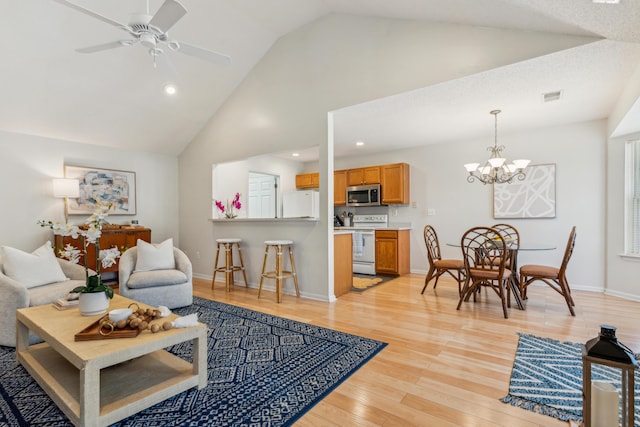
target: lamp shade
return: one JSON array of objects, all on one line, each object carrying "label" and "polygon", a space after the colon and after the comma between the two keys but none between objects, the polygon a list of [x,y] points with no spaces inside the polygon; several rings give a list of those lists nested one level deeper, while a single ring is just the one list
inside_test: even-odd
[{"label": "lamp shade", "polygon": [[479,165],[479,163],[469,163],[464,165],[465,169],[470,173],[476,171]]},{"label": "lamp shade", "polygon": [[59,179],[53,179],[53,193],[54,197],[61,198],[67,197],[70,198],[79,198],[79,179],[74,179],[61,178]]}]

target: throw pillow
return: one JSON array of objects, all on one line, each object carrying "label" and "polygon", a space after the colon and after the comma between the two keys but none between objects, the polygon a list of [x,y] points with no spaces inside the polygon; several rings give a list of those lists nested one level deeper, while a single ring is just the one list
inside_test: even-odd
[{"label": "throw pillow", "polygon": [[173,252],[173,241],[171,237],[163,242],[158,244],[151,244],[139,239],[137,241],[137,259],[134,272],[175,269],[175,260]]},{"label": "throw pillow", "polygon": [[55,255],[51,246],[51,242],[48,241],[40,247],[30,254],[15,248],[4,246],[0,247],[0,253],[2,257],[4,274],[28,288],[69,280],[65,275]]}]

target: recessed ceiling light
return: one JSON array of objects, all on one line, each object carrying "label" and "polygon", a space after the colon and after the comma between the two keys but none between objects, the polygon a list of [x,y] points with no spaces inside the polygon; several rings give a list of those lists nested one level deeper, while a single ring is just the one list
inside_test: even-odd
[{"label": "recessed ceiling light", "polygon": [[363,146],[366,144],[362,141],[358,141],[354,144],[356,144],[356,146]]},{"label": "recessed ceiling light", "polygon": [[298,157],[301,155],[298,153],[292,153],[292,156],[294,157]]},{"label": "recessed ceiling light", "polygon": [[562,91],[555,91],[546,93],[542,94],[543,102],[549,102],[556,101],[560,99],[562,94]]},{"label": "recessed ceiling light", "polygon": [[620,0],[592,0],[593,3],[600,4],[619,4],[620,2]]},{"label": "recessed ceiling light", "polygon": [[166,84],[163,88],[163,92],[167,95],[175,95],[177,91],[177,87],[172,84]]}]

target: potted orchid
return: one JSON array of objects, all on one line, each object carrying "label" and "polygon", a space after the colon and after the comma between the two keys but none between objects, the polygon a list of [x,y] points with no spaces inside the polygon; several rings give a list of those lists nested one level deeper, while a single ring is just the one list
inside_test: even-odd
[{"label": "potted orchid", "polygon": [[213,199],[216,206],[220,214],[224,214],[225,218],[232,219],[237,217],[237,211],[241,209],[242,206],[240,200],[240,193],[236,193],[232,201],[230,203],[227,199],[226,206],[222,201]]},{"label": "potted orchid", "polygon": [[[103,203],[97,202],[95,211],[86,222],[86,227],[81,228],[75,225],[55,223],[51,221],[39,221],[38,224],[42,227],[47,227],[53,230],[54,234],[64,236],[70,236],[75,239],[80,238],[83,247],[79,249],[69,244],[58,251],[59,256],[77,264],[83,255],[85,272],[85,285],[73,289],[70,293],[78,293],[80,301],[80,311],[85,315],[103,314],[108,307],[108,300],[113,298],[114,293],[113,289],[102,282],[100,269],[110,267],[115,264],[116,260],[121,254],[117,247],[100,250],[99,242],[102,231],[102,224],[112,203]],[[90,275],[87,260],[87,247],[91,244],[95,244],[96,262],[96,275]]]}]

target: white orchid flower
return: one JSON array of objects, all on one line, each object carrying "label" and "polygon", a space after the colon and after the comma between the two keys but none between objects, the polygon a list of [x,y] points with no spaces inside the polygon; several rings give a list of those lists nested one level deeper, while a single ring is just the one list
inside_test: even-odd
[{"label": "white orchid flower", "polygon": [[75,247],[68,243],[65,247],[58,252],[61,257],[75,264],[79,263],[79,259],[81,254],[81,251]]},{"label": "white orchid flower", "polygon": [[96,241],[100,238],[101,234],[101,230],[92,224],[88,229],[80,233],[85,237],[85,240],[89,243],[96,243]]},{"label": "white orchid flower", "polygon": [[78,227],[74,225],[68,224],[64,224],[56,223],[51,226],[54,234],[65,236],[70,236],[75,239],[78,237],[80,231]]},{"label": "white orchid flower", "polygon": [[103,268],[108,268],[115,264],[117,259],[121,254],[117,247],[115,246],[109,249],[101,250],[99,257],[101,259],[101,263]]}]

